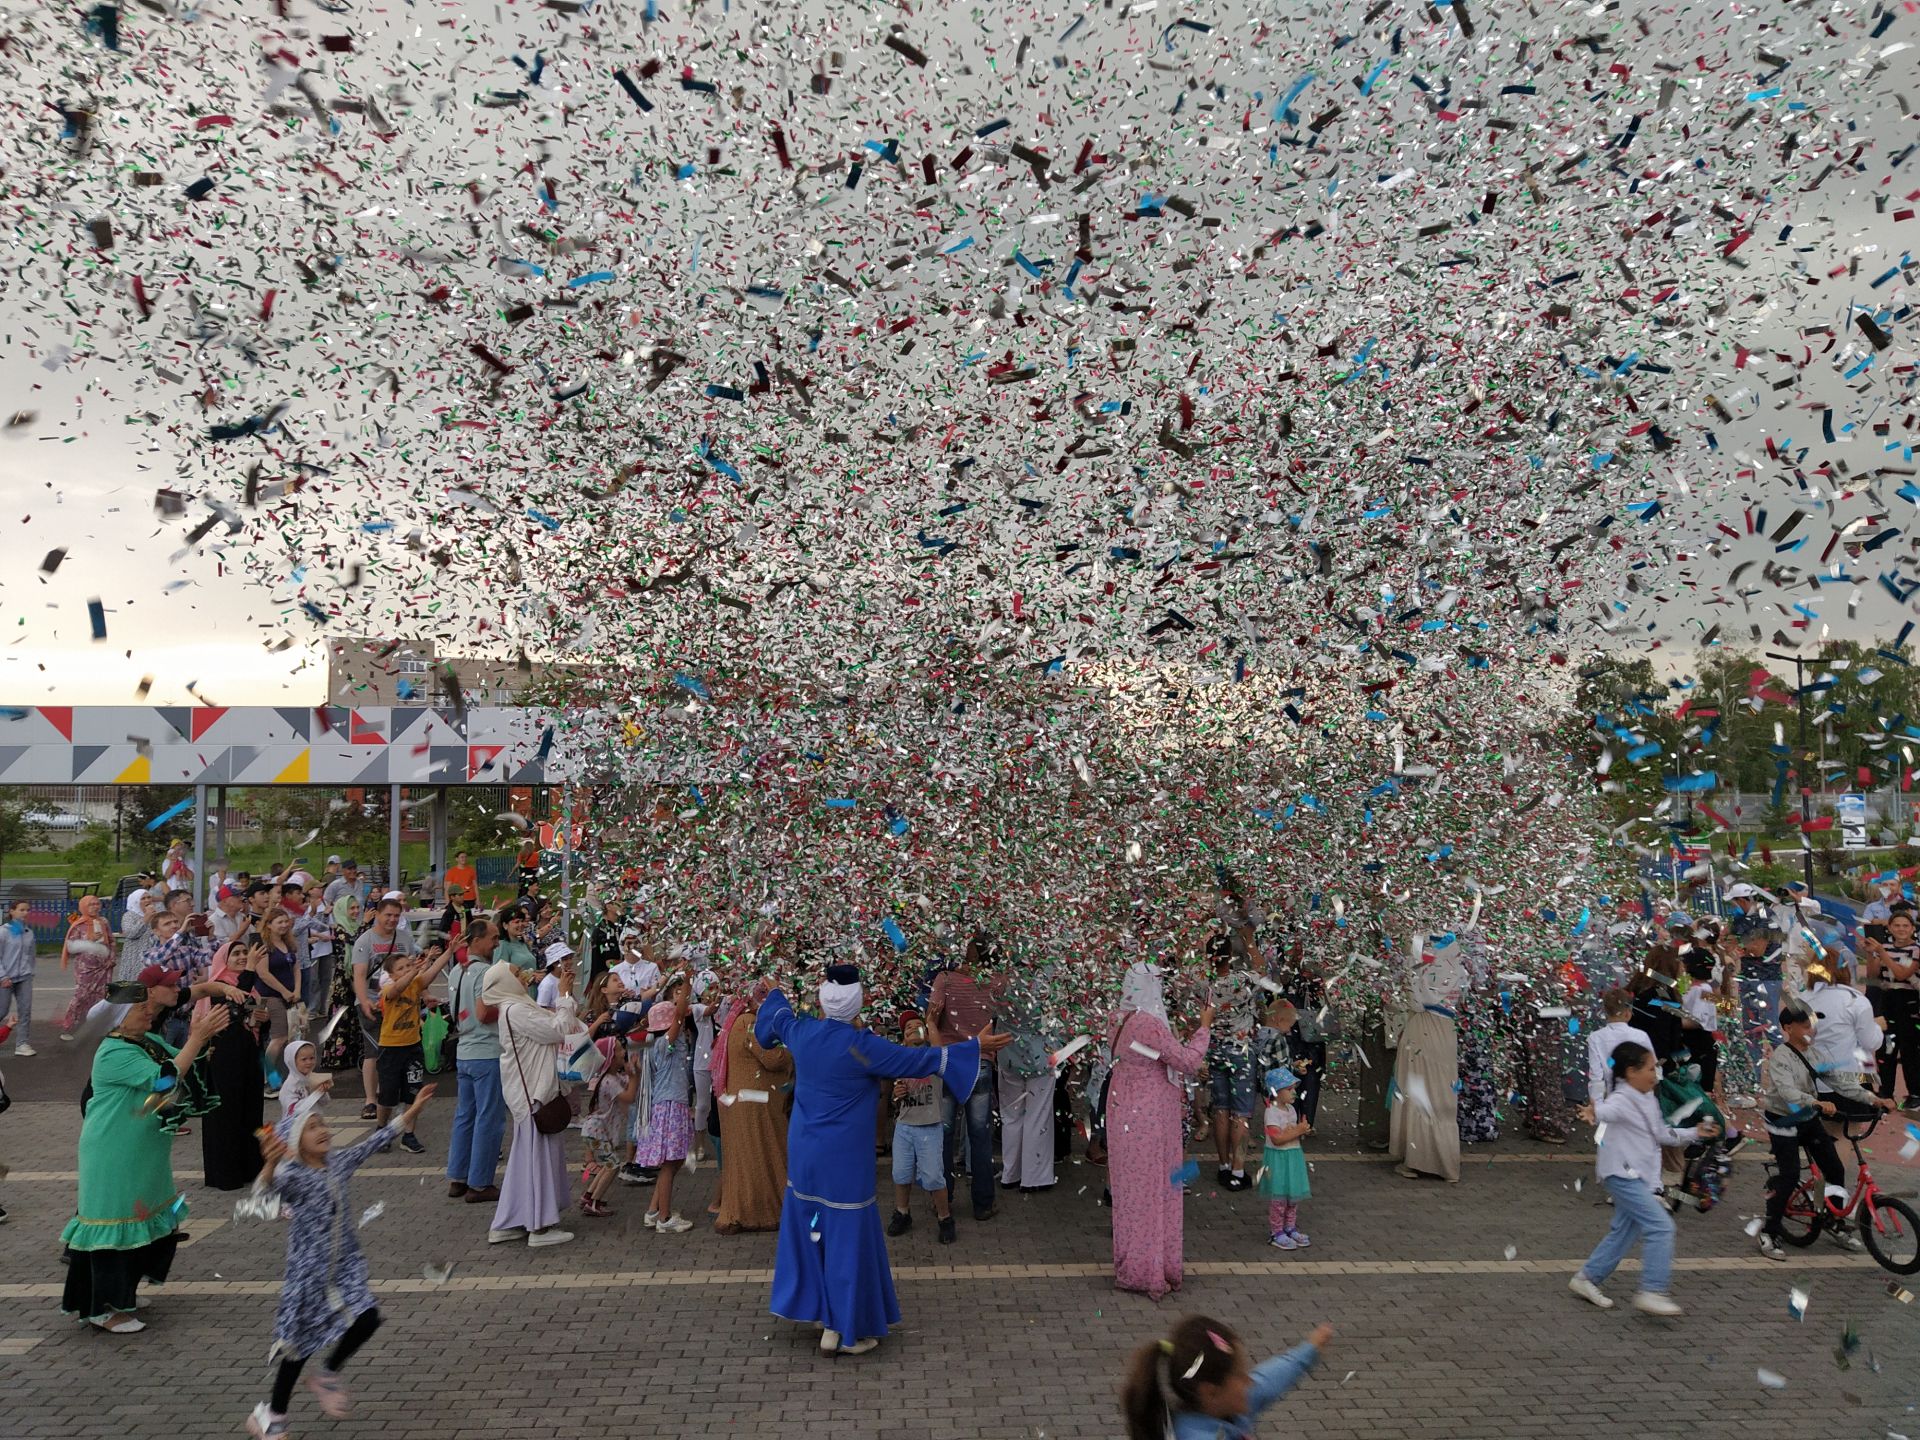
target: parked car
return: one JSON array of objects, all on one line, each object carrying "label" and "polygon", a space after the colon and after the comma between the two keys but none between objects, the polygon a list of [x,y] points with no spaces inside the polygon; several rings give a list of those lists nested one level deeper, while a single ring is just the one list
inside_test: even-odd
[{"label": "parked car", "polygon": [[26,811],[23,818],[28,825],[47,831],[72,832],[84,829],[88,822],[84,817],[67,812]]}]

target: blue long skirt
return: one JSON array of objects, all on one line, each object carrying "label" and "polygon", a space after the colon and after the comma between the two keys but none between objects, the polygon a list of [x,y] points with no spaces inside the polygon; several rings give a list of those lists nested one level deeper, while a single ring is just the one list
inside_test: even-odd
[{"label": "blue long skirt", "polygon": [[902,1318],[893,1285],[877,1202],[848,1210],[801,1198],[789,1187],[784,1195],[770,1308],[773,1314],[792,1321],[821,1324],[840,1333],[847,1344],[870,1337],[882,1337]]}]

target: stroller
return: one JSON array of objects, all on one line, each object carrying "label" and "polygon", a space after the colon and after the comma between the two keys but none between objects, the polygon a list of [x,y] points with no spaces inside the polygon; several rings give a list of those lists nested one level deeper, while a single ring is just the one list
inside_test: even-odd
[{"label": "stroller", "polygon": [[1712,1140],[1697,1142],[1687,1147],[1681,1181],[1677,1187],[1662,1187],[1661,1195],[1672,1212],[1686,1204],[1703,1213],[1712,1209],[1724,1193],[1726,1180],[1732,1169],[1732,1157],[1745,1143],[1745,1136],[1730,1127],[1724,1114],[1700,1086],[1698,1065],[1684,1062],[1674,1066],[1656,1087],[1655,1096],[1667,1124],[1682,1129],[1709,1117],[1719,1123],[1722,1133]]}]

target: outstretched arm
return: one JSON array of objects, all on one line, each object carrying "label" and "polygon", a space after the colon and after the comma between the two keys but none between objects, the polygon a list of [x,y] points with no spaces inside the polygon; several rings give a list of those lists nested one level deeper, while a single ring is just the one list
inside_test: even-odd
[{"label": "outstretched arm", "polygon": [[798,1019],[783,992],[776,989],[769,994],[755,1016],[753,1031],[756,1041],[763,1046],[769,1046],[778,1041],[784,1043],[788,1032]]}]

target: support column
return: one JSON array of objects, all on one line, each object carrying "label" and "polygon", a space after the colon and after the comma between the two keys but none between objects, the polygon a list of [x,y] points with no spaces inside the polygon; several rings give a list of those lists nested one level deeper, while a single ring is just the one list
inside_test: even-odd
[{"label": "support column", "polygon": [[443,878],[449,862],[450,797],[448,787],[440,786],[434,793],[429,812],[429,866]]},{"label": "support column", "polygon": [[196,912],[205,910],[206,882],[206,820],[208,788],[205,784],[195,784],[195,795],[193,836],[193,907]]},{"label": "support column", "polygon": [[573,803],[571,786],[562,785],[561,790],[561,843],[562,847],[561,868],[561,918],[560,937],[566,939],[572,932]]},{"label": "support column", "polygon": [[388,889],[400,889],[401,842],[400,837],[401,813],[401,786],[395,782],[389,786]]},{"label": "support column", "polygon": [[215,812],[214,817],[215,847],[218,856],[224,863],[229,857],[227,827],[228,792],[227,786],[221,784],[215,791]]}]

